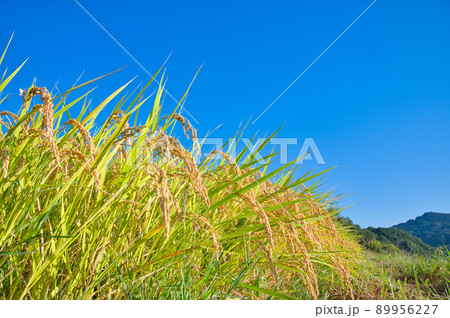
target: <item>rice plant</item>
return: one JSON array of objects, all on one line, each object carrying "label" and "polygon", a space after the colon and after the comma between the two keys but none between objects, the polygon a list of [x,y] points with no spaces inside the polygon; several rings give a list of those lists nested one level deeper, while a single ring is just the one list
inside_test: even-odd
[{"label": "rice plant", "polygon": [[[131,94],[122,93],[131,81],[115,91],[98,105],[90,105],[88,98],[90,92],[81,92],[92,80],[56,96],[43,87],[33,85],[21,92],[22,100],[18,114],[2,110],[0,117],[0,298],[7,299],[229,299],[353,298],[354,289],[352,277],[359,258],[359,248],[351,236],[334,222],[328,208],[333,201],[331,194],[319,192],[318,174],[307,173],[299,178],[293,162],[273,169],[268,167],[277,154],[273,153],[265,157],[268,163],[261,163],[245,148],[233,159],[224,151],[216,151],[197,163],[196,158],[200,145],[195,129],[181,114],[185,94],[177,107],[167,113],[163,109],[164,87],[160,84],[155,94],[146,96],[151,81]],[[9,75],[4,75],[0,81],[0,92],[4,92],[7,85],[22,66]],[[174,129],[180,125],[187,140],[174,138]],[[148,109],[152,109],[144,122],[137,124],[143,109]],[[107,107],[112,110],[106,120],[99,120],[99,114]],[[256,149],[265,149],[274,134]],[[0,100],[2,108],[11,101],[6,97]],[[74,107],[82,108],[80,112],[73,114]],[[158,71],[154,76],[164,78]]]}]

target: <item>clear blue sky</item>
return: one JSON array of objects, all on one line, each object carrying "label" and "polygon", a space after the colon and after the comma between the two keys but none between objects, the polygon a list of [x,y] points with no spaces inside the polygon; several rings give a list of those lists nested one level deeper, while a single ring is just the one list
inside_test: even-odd
[{"label": "clear blue sky", "polygon": [[[316,171],[336,165],[340,165],[326,176],[327,187],[336,186],[338,192],[351,194],[341,204],[355,204],[343,213],[363,226],[390,226],[429,211],[450,212],[450,2],[446,0],[379,0],[248,130],[247,137],[259,130],[261,135],[285,125],[279,137],[314,138],[327,164],[317,167]],[[373,0],[258,1],[155,1],[78,0],[149,72],[154,73],[172,51],[167,67],[167,88],[175,97],[180,98],[200,65],[204,64],[185,105],[198,121],[199,137],[224,122],[222,127],[214,133],[214,137],[230,137],[237,129],[240,122],[255,118],[327,47],[328,47]],[[85,69],[83,79],[87,80],[127,65],[127,69],[103,81],[93,97],[95,103],[136,75],[139,81],[146,81],[149,76],[72,0],[44,1],[16,1],[0,0],[0,46],[4,47],[14,29],[15,37],[3,66],[16,67],[29,56],[29,61],[8,89],[14,94],[37,78],[37,84],[51,88],[58,81],[59,90],[68,89]],[[11,111],[16,109],[20,99],[16,94],[7,104]],[[170,111],[175,104],[166,98],[166,111]],[[316,166],[313,162],[307,162],[301,172]]]}]

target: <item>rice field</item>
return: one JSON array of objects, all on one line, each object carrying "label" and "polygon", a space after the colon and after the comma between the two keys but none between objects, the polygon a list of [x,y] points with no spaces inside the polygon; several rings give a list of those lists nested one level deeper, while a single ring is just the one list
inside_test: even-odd
[{"label": "rice field", "polygon": [[[7,94],[18,90],[9,84],[26,62],[11,72],[5,70],[0,82],[0,299],[408,299],[448,299],[450,295],[450,262],[448,250],[439,250],[432,256],[409,255],[404,253],[382,254],[362,250],[354,233],[336,217],[334,194],[321,191],[321,179],[327,172],[304,172],[292,162],[282,165],[273,165],[277,153],[267,148],[277,131],[255,149],[220,149],[200,158],[202,145],[193,126],[181,113],[189,88],[175,109],[164,108],[164,87],[160,84],[154,94],[147,93],[152,81],[141,87],[130,81],[113,92],[99,104],[91,103],[92,86],[105,76],[75,86],[60,95],[36,84],[20,91],[20,99]],[[0,59],[0,69],[7,69],[4,65],[6,49]],[[246,127],[236,133],[234,140],[239,141]],[[161,70],[153,76],[165,82]],[[253,153],[269,153],[262,160]],[[132,93],[124,92],[132,87]]]},{"label": "rice field", "polygon": [[[243,149],[234,160],[227,152],[218,150],[203,158],[196,158],[200,145],[195,129],[182,114],[183,101],[189,90],[174,110],[163,108],[164,87],[160,85],[154,95],[146,93],[151,81],[143,87],[135,87],[132,94],[124,94],[125,88],[134,86],[132,80],[113,92],[99,104],[89,104],[90,85],[100,78],[73,87],[65,93],[57,95],[44,87],[34,85],[22,90],[20,105],[10,105],[18,100],[8,97],[7,86],[24,64],[11,73],[4,72],[0,82],[0,124],[0,299],[303,299],[352,298],[356,296],[354,281],[361,254],[354,236],[333,220],[333,195],[319,191],[319,173],[301,173],[292,163],[268,169],[276,154],[271,152],[262,163],[253,156],[251,149]],[[258,147],[257,151],[266,148],[276,132]],[[174,136],[175,129],[182,129],[185,135],[182,140]],[[2,110],[21,106],[17,113]],[[154,76],[164,80],[164,75],[158,71]],[[1,69],[5,55],[6,49],[0,60]],[[239,139],[243,131],[238,131],[235,137]],[[141,109],[151,109],[144,115]]]}]

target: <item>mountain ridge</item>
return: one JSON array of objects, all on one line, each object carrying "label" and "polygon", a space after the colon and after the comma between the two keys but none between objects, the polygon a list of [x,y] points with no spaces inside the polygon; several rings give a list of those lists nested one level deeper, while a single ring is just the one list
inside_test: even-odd
[{"label": "mountain ridge", "polygon": [[450,246],[450,213],[432,212],[427,212],[423,214],[407,221],[390,227],[373,227],[361,228],[358,224],[354,224],[348,217],[337,216],[337,219],[358,235],[360,244],[367,249],[379,252],[389,252],[402,251],[414,254],[418,254],[429,255],[434,253],[438,247]]},{"label": "mountain ridge", "polygon": [[390,228],[397,228],[407,232],[421,239],[425,243],[434,247],[450,246],[450,213],[436,212],[430,211],[407,221],[393,226]]},{"label": "mountain ridge", "polygon": [[337,215],[337,221],[346,226],[349,230],[357,235],[359,244],[366,249],[374,251],[378,253],[382,252],[393,253],[401,251],[414,254],[430,255],[434,253],[435,248],[425,243],[418,237],[398,228],[384,228],[380,227],[376,228],[372,227],[362,229],[358,224],[354,224],[350,218]]}]

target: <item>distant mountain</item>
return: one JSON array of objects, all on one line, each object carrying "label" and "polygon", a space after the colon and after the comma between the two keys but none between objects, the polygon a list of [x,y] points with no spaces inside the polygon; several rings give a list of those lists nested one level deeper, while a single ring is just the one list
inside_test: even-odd
[{"label": "distant mountain", "polygon": [[419,238],[424,242],[432,246],[436,247],[445,245],[450,248],[450,213],[444,213],[428,212],[412,220],[393,226],[393,228],[397,228],[405,231]]},{"label": "distant mountain", "polygon": [[392,227],[390,228],[378,228],[370,227],[363,229],[358,225],[353,223],[348,217],[336,216],[337,220],[346,226],[350,230],[356,233],[359,237],[360,244],[367,249],[379,252],[395,252],[402,251],[410,253],[418,253],[424,255],[428,255],[434,252],[435,248],[425,243],[419,238],[401,229]]}]

